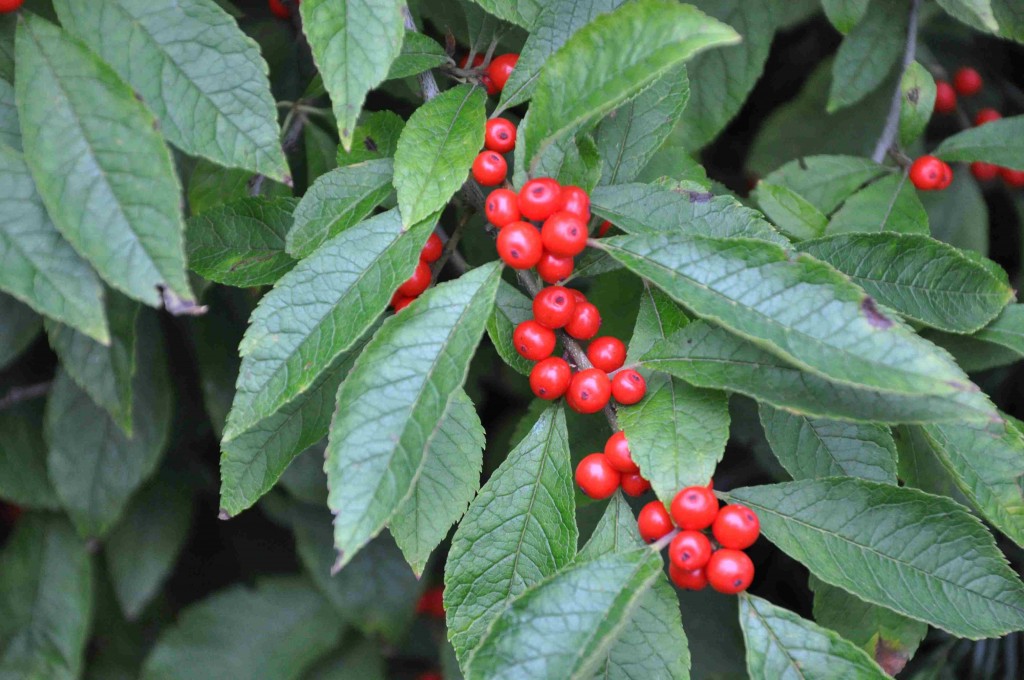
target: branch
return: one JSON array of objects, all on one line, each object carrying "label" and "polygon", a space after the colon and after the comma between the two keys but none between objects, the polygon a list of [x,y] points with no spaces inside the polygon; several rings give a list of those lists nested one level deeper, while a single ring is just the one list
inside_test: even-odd
[{"label": "branch", "polygon": [[911,0],[905,49],[890,107],[882,133],[875,146],[872,156],[872,160],[877,163],[882,163],[888,151],[893,145],[897,135],[902,96],[902,79],[908,67],[914,60],[916,48],[920,0]]},{"label": "branch", "polygon": [[[429,101],[436,97],[440,92],[438,85],[431,71],[429,69],[417,75],[424,101]],[[410,31],[417,32],[418,30],[407,5],[402,7],[402,12],[406,29]]]},{"label": "branch", "polygon": [[[296,102],[285,117],[285,128],[282,139],[282,149],[287,154],[297,142],[308,119],[304,111],[299,110],[299,102]],[[266,177],[262,174],[256,174],[249,180],[249,196],[254,197],[260,196]],[[286,176],[286,184],[291,187],[291,178]]]},{"label": "branch", "polygon": [[0,411],[9,408],[21,402],[41,397],[47,394],[52,384],[51,380],[39,383],[11,388],[0,400]]}]

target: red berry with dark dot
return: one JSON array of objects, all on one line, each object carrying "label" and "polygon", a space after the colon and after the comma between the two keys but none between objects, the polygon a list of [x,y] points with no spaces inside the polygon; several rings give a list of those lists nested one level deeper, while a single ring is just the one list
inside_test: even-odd
[{"label": "red berry with dark dot", "polygon": [[416,264],[413,275],[396,290],[399,295],[410,297],[415,297],[423,293],[430,286],[432,274],[429,265],[425,262],[421,261]]},{"label": "red berry with dark dot", "polygon": [[492,191],[488,196],[485,202],[485,213],[489,222],[500,229],[510,223],[521,220],[521,216],[518,205],[518,195],[509,189],[499,188]]},{"label": "red berry with dark dot", "polygon": [[673,584],[678,588],[684,590],[698,591],[703,589],[708,585],[708,580],[704,568],[687,571],[681,569],[674,564],[670,562],[669,567],[669,577]]},{"label": "red berry with dark dot", "polygon": [[976,94],[983,88],[983,79],[978,71],[969,67],[963,67],[956,71],[953,80],[953,86],[957,93],[962,96],[971,96]]},{"label": "red berry with dark dot", "polygon": [[671,504],[671,515],[677,526],[685,530],[701,530],[711,526],[718,512],[719,504],[717,499],[712,491],[706,487],[700,486],[693,486],[685,488],[678,492]]},{"label": "red berry with dark dot", "polygon": [[707,564],[712,554],[713,550],[710,540],[701,532],[688,530],[682,531],[673,538],[669,545],[668,553],[671,563],[676,565],[681,570],[690,571],[702,568]]},{"label": "red berry with dark dot", "polygon": [[956,91],[948,82],[942,81],[936,81],[936,96],[933,111],[940,114],[948,114],[956,111],[957,99]]},{"label": "red berry with dark dot", "polygon": [[577,373],[572,380],[566,395],[567,401],[570,407],[577,412],[586,414],[595,413],[603,409],[610,399],[611,393],[610,381],[605,373],[597,369],[587,369]]},{"label": "red berry with dark dot", "polygon": [[543,289],[537,294],[532,304],[534,320],[546,328],[558,329],[563,327],[572,319],[576,304],[575,298],[568,289],[560,286],[551,286]]},{"label": "red berry with dark dot", "polygon": [[712,532],[715,538],[722,547],[741,550],[749,547],[755,543],[759,535],[760,525],[756,513],[748,507],[738,504],[732,504],[721,509],[715,519],[712,526]]},{"label": "red berry with dark dot", "polygon": [[575,215],[584,223],[589,221],[591,216],[590,207],[590,200],[588,194],[581,187],[570,185],[561,187],[562,203],[559,210]]},{"label": "red berry with dark dot", "polygon": [[432,233],[421,251],[420,256],[420,260],[429,264],[436,262],[441,256],[443,252],[443,243],[440,238],[436,233]]},{"label": "red berry with dark dot", "polygon": [[541,221],[545,220],[559,209],[561,202],[561,187],[555,180],[548,178],[538,178],[526,182],[521,189],[519,195],[519,208],[523,216],[530,220]]},{"label": "red berry with dark dot", "polygon": [[650,482],[638,474],[623,474],[620,485],[624,493],[632,497],[639,497],[646,493],[651,487]]},{"label": "red berry with dark dot", "polygon": [[625,369],[617,372],[612,379],[612,396],[619,403],[623,405],[632,405],[637,403],[644,398],[646,391],[646,382],[642,375],[633,369]]},{"label": "red berry with dark dot", "polygon": [[585,249],[588,236],[586,223],[572,213],[561,211],[554,213],[544,221],[541,231],[542,239],[546,250],[556,255],[564,257],[574,257]]},{"label": "red berry with dark dot", "polygon": [[565,360],[559,357],[549,357],[538,362],[531,371],[529,378],[529,383],[532,391],[538,398],[546,400],[554,400],[564,395],[568,388],[572,378],[571,368]]},{"label": "red berry with dark dot", "polygon": [[638,514],[638,527],[641,537],[647,542],[654,542],[671,532],[674,527],[670,515],[661,502],[656,500],[645,505]]},{"label": "red berry with dark dot", "polygon": [[714,552],[705,568],[705,572],[709,583],[714,590],[726,594],[735,594],[745,591],[750,585],[754,576],[754,565],[748,556],[740,550],[728,549],[721,549]]},{"label": "red berry with dark dot", "polygon": [[939,189],[944,180],[945,175],[944,162],[933,156],[928,155],[917,158],[913,163],[909,171],[909,176],[911,181],[917,189],[926,191]]},{"label": "red berry with dark dot", "polygon": [[475,180],[483,186],[495,186],[501,184],[505,179],[507,175],[507,163],[502,155],[494,151],[485,150],[477,156],[472,165],[472,174]]},{"label": "red berry with dark dot", "polygon": [[622,341],[610,336],[597,337],[589,343],[587,350],[587,356],[593,366],[606,372],[611,372],[620,368],[624,363],[626,356],[626,346]]},{"label": "red berry with dark dot", "polygon": [[1002,115],[996,110],[992,108],[984,108],[979,110],[974,119],[974,125],[979,126],[1001,119]]},{"label": "red berry with dark dot", "polygon": [[502,90],[507,82],[518,61],[519,55],[510,53],[511,54],[503,54],[493,58],[487,69],[487,74],[498,91]]},{"label": "red berry with dark dot", "polygon": [[606,462],[604,454],[600,453],[592,453],[582,459],[576,469],[575,478],[577,483],[586,495],[594,499],[601,500],[610,497],[620,485],[621,475]]},{"label": "red berry with dark dot", "polygon": [[544,282],[551,284],[556,284],[568,278],[574,272],[574,259],[570,257],[561,257],[545,251],[536,266],[538,274]]},{"label": "red berry with dark dot", "polygon": [[499,256],[506,264],[515,269],[528,269],[536,265],[540,260],[543,253],[543,247],[539,231],[529,223],[517,221],[509,224],[500,230],[497,240],[497,248]]},{"label": "red berry with dark dot", "polygon": [[556,343],[556,337],[553,331],[532,320],[528,320],[518,324],[513,333],[513,343],[516,350],[521,356],[530,361],[539,361],[550,356],[554,350]]},{"label": "red berry with dark dot", "polygon": [[514,149],[516,141],[516,127],[512,122],[502,118],[495,118],[487,121],[485,128],[485,148],[500,153],[508,153]]},{"label": "red berry with dark dot", "polygon": [[566,332],[572,337],[579,340],[588,340],[596,335],[600,327],[601,321],[600,314],[596,306],[591,303],[585,301],[576,305],[573,316],[565,327]]},{"label": "red berry with dark dot", "polygon": [[607,441],[604,448],[604,452],[610,465],[624,474],[636,474],[640,472],[639,468],[635,463],[632,458],[631,452],[625,435],[623,431],[617,431]]}]

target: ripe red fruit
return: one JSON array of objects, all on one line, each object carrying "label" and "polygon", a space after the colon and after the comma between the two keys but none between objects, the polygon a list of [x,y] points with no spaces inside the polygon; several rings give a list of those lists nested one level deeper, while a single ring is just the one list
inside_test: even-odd
[{"label": "ripe red fruit", "polygon": [[637,474],[640,470],[633,460],[631,454],[626,437],[623,431],[617,431],[607,441],[604,448],[604,453],[610,465],[614,468],[625,474]]},{"label": "ripe red fruit", "polygon": [[697,569],[690,571],[679,569],[675,564],[670,562],[669,567],[669,576],[674,585],[679,589],[697,591],[701,590],[707,586],[708,580],[704,568]]},{"label": "ripe red fruit", "polygon": [[743,505],[735,504],[721,508],[712,526],[712,532],[715,538],[722,547],[741,550],[749,547],[758,539],[760,524],[755,512]]},{"label": "ripe red fruit", "polygon": [[651,488],[650,482],[638,474],[623,474],[620,484],[623,492],[632,497],[640,497]]},{"label": "ripe red fruit", "polygon": [[512,53],[507,54],[503,54],[493,58],[487,69],[487,73],[496,87],[499,91],[503,89],[516,65],[519,55]]},{"label": "ripe red fruit", "polygon": [[573,338],[581,340],[588,340],[596,335],[602,322],[597,307],[590,303],[585,301],[577,304],[572,318],[565,327],[566,332]]},{"label": "ripe red fruit", "polygon": [[648,542],[653,542],[663,537],[672,531],[673,527],[671,518],[668,512],[660,501],[654,500],[645,505],[638,514],[638,527],[641,537]]},{"label": "ripe red fruit", "polygon": [[546,250],[556,255],[564,257],[574,257],[584,250],[588,236],[587,224],[571,213],[560,211],[554,213],[544,221],[541,231],[542,239]]},{"label": "ripe red fruit", "polygon": [[441,618],[445,618],[445,611],[443,603],[443,595],[444,589],[440,586],[436,586],[427,589],[421,596],[417,603],[416,614],[425,614],[432,617]]},{"label": "ripe red fruit", "polygon": [[551,286],[543,289],[538,293],[532,304],[534,319],[544,327],[552,329],[556,329],[564,327],[572,317],[576,304],[575,298],[568,289],[560,286]]},{"label": "ripe red fruit", "polygon": [[587,369],[577,373],[572,380],[566,395],[567,401],[570,407],[577,412],[586,414],[595,413],[603,409],[610,399],[611,390],[610,381],[605,373],[597,369]]},{"label": "ripe red fruit", "polygon": [[593,366],[606,372],[613,372],[622,366],[626,357],[626,347],[622,341],[610,336],[605,336],[593,339],[587,349],[587,356]]},{"label": "ripe red fruit", "polygon": [[588,194],[581,187],[570,185],[562,186],[562,201],[560,210],[574,215],[585,223],[589,221],[591,216],[590,207],[590,200]]},{"label": "ripe red fruit", "polygon": [[436,671],[424,671],[417,676],[416,680],[443,680],[442,674]]},{"label": "ripe red fruit", "polygon": [[[268,0],[269,9],[276,17],[283,19],[290,19],[290,12],[288,7],[280,0]],[[10,0],[0,0],[0,12],[12,11],[5,8],[7,5],[11,4]],[[21,5],[20,0],[16,4]]]},{"label": "ripe red fruit", "polygon": [[519,209],[527,219],[541,221],[546,219],[559,209],[561,202],[561,188],[557,181],[550,178],[538,178],[526,182],[521,189],[519,195]]},{"label": "ripe red fruit", "polygon": [[944,163],[936,157],[929,155],[918,157],[912,164],[909,172],[909,176],[914,186],[920,190],[933,190],[938,188],[943,180],[943,176],[944,172],[943,167]]},{"label": "ripe red fruit", "polygon": [[577,483],[586,495],[594,499],[602,500],[611,496],[619,486],[621,478],[621,474],[610,466],[602,453],[592,453],[582,459],[576,469],[575,478]]},{"label": "ripe red fruit", "polygon": [[957,100],[956,90],[947,82],[943,81],[936,81],[936,96],[933,111],[940,114],[949,114],[956,110]]},{"label": "ripe red fruit", "polygon": [[1015,188],[1020,188],[1024,187],[1024,171],[1007,168],[1003,167],[998,170],[1004,182],[1009,186]]},{"label": "ripe red fruit", "polygon": [[561,257],[545,251],[536,266],[538,273],[543,281],[550,284],[555,284],[569,277],[572,273],[574,269],[574,260],[570,257]]},{"label": "ripe red fruit", "polygon": [[410,297],[415,297],[421,294],[430,286],[431,280],[431,270],[427,263],[420,261],[416,266],[411,277],[402,284],[396,291],[400,295]]},{"label": "ripe red fruit", "polygon": [[569,289],[574,297],[577,304],[587,302],[586,296],[580,291],[576,289]]},{"label": "ripe red fruit", "polygon": [[416,297],[405,296],[396,292],[391,298],[390,305],[396,313],[406,307],[414,301]]},{"label": "ripe red fruit", "polygon": [[472,174],[475,180],[483,186],[495,186],[502,183],[505,179],[507,175],[507,163],[502,155],[493,151],[486,150],[479,153],[472,165]]},{"label": "ripe red fruit", "polygon": [[984,108],[979,110],[974,119],[974,126],[980,126],[985,124],[1002,118],[1001,114],[996,110],[992,108]]},{"label": "ripe red fruit", "polygon": [[20,8],[24,0],[0,0],[0,13],[8,13],[13,12]]},{"label": "ripe red fruit", "polygon": [[946,163],[942,161],[942,171],[939,183],[936,189],[939,190],[943,190],[949,187],[953,180],[953,175],[952,168]]},{"label": "ripe red fruit", "polygon": [[646,382],[642,375],[632,369],[627,369],[616,373],[612,380],[612,394],[614,399],[619,403],[623,405],[630,405],[638,403],[645,396],[646,390]]},{"label": "ripe red fruit", "polygon": [[973,176],[980,181],[990,181],[994,179],[999,175],[1000,169],[999,167],[993,164],[981,162],[972,162],[970,168]]},{"label": "ripe red fruit", "polygon": [[668,553],[670,561],[681,570],[690,571],[702,568],[706,565],[712,554],[713,550],[710,540],[702,533],[697,531],[683,531],[674,537],[669,545]]},{"label": "ripe red fruit", "polygon": [[538,362],[531,371],[529,378],[529,382],[532,392],[539,398],[546,400],[554,400],[564,395],[569,386],[572,376],[571,368],[565,360],[559,357],[549,357]]},{"label": "ripe red fruit", "polygon": [[983,83],[983,79],[977,70],[969,67],[962,67],[954,75],[953,82],[953,86],[957,93],[962,96],[971,96],[978,93],[982,89]]},{"label": "ripe red fruit", "polygon": [[752,582],[754,574],[754,565],[748,556],[740,550],[728,549],[721,549],[714,552],[705,568],[707,579],[713,589],[723,594],[735,594],[746,590]]},{"label": "ripe red fruit", "polygon": [[526,222],[517,221],[509,224],[500,230],[497,240],[497,250],[501,259],[508,265],[515,269],[529,269],[538,263],[543,253],[543,247],[539,231],[532,225]]},{"label": "ripe red fruit", "polygon": [[553,331],[542,326],[534,320],[528,320],[518,324],[513,333],[513,343],[517,352],[527,360],[539,361],[550,356],[554,350],[556,342],[556,337]]},{"label": "ripe red fruit", "polygon": [[440,238],[436,233],[432,233],[421,251],[420,256],[421,261],[428,263],[432,263],[436,261],[441,257],[443,250],[443,243]]},{"label": "ripe red fruit", "polygon": [[508,189],[501,188],[491,191],[485,203],[485,212],[487,219],[499,229],[514,221],[519,221],[521,217],[518,205],[518,197],[516,193]]},{"label": "ripe red fruit", "polygon": [[[481,54],[476,54],[473,60],[472,67],[476,68],[482,65],[485,57]],[[468,54],[462,56],[458,63],[459,68],[466,69],[467,66]]]},{"label": "ripe red fruit", "polygon": [[486,149],[495,151],[501,153],[508,153],[514,149],[516,141],[516,127],[511,121],[501,118],[494,118],[486,121],[485,134],[485,140],[484,144]]},{"label": "ripe red fruit", "polygon": [[605,220],[599,226],[597,233],[598,238],[604,237],[607,233],[613,226],[609,221]]},{"label": "ripe red fruit", "polygon": [[671,513],[676,525],[685,530],[702,530],[711,525],[718,513],[719,503],[713,492],[705,486],[690,486],[679,491],[671,503]]}]

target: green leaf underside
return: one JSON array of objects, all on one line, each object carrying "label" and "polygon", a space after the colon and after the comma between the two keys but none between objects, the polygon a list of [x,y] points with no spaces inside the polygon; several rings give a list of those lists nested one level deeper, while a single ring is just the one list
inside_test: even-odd
[{"label": "green leaf underside", "polygon": [[932,153],[944,161],[962,161],[966,162],[981,161],[1024,171],[1024,114],[994,121],[981,126],[970,128],[946,138]]},{"label": "green leaf underside", "polygon": [[823,0],[822,5],[825,13],[829,20],[841,33],[846,34],[862,19],[867,9],[869,0]]},{"label": "green leaf underside", "polygon": [[976,338],[989,342],[995,343],[1012,350],[1024,357],[1024,304],[1013,304],[1006,307],[1000,315],[987,326],[976,333]]}]

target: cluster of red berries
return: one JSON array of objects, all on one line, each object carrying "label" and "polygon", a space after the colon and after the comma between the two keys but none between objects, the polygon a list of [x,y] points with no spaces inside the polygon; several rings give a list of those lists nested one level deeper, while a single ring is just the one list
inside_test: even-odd
[{"label": "cluster of red berries", "polygon": [[607,440],[603,452],[592,453],[582,459],[576,469],[575,478],[582,491],[590,497],[599,500],[608,498],[620,487],[628,496],[639,497],[651,488],[650,482],[641,476],[639,468],[632,459],[631,451],[624,433],[619,430]]},{"label": "cluster of red berries", "polygon": [[[289,5],[282,0],[268,0],[268,5],[271,12],[280,19],[289,19],[291,15],[291,10]],[[297,7],[301,2],[301,0],[290,0]],[[4,0],[0,0],[1,3]]]},{"label": "cluster of red berries", "polygon": [[[721,508],[710,483],[707,487],[693,486],[681,489],[672,501],[670,511],[659,501],[653,501],[644,506],[638,516],[639,533],[646,542],[654,542],[668,535],[678,526],[679,530],[668,545],[670,579],[679,589],[700,590],[709,584],[716,591],[727,594],[735,594],[746,590],[754,578],[754,565],[744,550],[754,544],[760,533],[759,520],[755,512],[746,506],[735,504]],[[709,529],[714,543],[705,532]]]},{"label": "cluster of red berries", "polygon": [[436,233],[432,233],[421,251],[418,262],[411,277],[399,286],[391,298],[390,305],[396,312],[400,311],[410,304],[430,286],[432,279],[432,273],[430,265],[437,261],[441,256],[443,251],[443,244],[440,238]]},{"label": "cluster of red berries", "polygon": [[[519,55],[514,53],[510,53],[495,56],[487,66],[483,69],[484,55],[478,54],[473,58],[472,69],[480,69],[484,72],[478,78],[490,96],[502,91],[518,61]],[[468,54],[459,61],[459,68],[466,69],[468,61]]]}]

